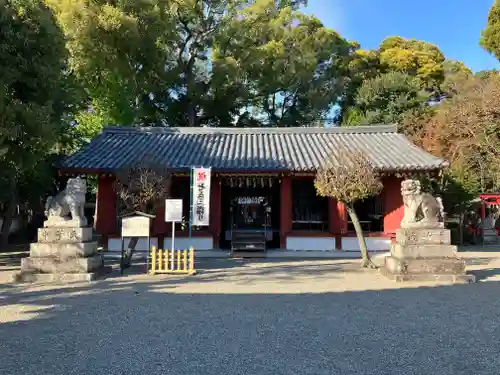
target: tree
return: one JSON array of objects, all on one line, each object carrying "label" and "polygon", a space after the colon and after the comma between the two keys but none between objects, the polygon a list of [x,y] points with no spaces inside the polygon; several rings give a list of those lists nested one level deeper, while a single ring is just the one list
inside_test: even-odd
[{"label": "tree", "polygon": [[462,84],[467,80],[473,77],[472,71],[462,62],[455,60],[447,60],[443,62],[444,75],[444,79],[441,85],[441,92],[443,96],[450,97],[456,95],[458,92],[458,87]]},{"label": "tree", "polygon": [[481,46],[490,53],[494,55],[498,59],[500,59],[500,0],[495,0],[495,2],[490,9],[487,20],[487,24],[486,28],[482,31],[480,43]]},{"label": "tree", "polygon": [[[390,115],[394,110],[387,110],[386,106],[377,109],[379,113],[374,119],[366,118],[366,113],[358,106],[358,96],[362,86],[366,87],[362,90],[374,91],[368,87],[388,87],[383,91],[392,92],[396,89],[399,93],[406,92],[412,98],[418,97],[421,103],[433,103],[438,102],[445,96],[450,96],[454,93],[449,89],[453,82],[471,74],[470,70],[462,63],[454,60],[446,60],[443,54],[437,46],[420,40],[411,40],[396,36],[384,39],[376,50],[358,50],[350,54],[350,61],[344,76],[349,77],[345,82],[344,93],[339,102],[341,109],[336,121],[344,125],[353,125],[375,121],[380,121],[380,112],[389,113],[389,121],[403,121],[407,114],[400,118],[399,114],[408,106],[412,106],[405,97],[401,103],[395,97],[396,116]],[[400,78],[399,83],[391,78]],[[412,110],[410,115],[415,115]],[[373,107],[377,107],[376,103]]]},{"label": "tree", "polygon": [[390,72],[366,80],[362,83],[357,92],[355,99],[354,106],[348,109],[347,114],[344,119],[344,125],[362,125],[386,123],[399,123],[403,121],[405,117],[411,114],[422,114],[426,109],[429,96],[421,88],[417,79],[412,77],[405,73],[397,72]]},{"label": "tree", "polygon": [[436,112],[423,128],[421,145],[430,152],[449,161],[452,177],[464,186],[470,194],[475,194],[481,191],[497,191],[500,187],[500,172],[499,168],[500,152],[497,147],[500,142],[500,115],[498,111],[498,104],[500,100],[500,77],[496,74],[486,78],[474,77],[465,81],[460,87],[456,96],[443,102],[436,110]]},{"label": "tree", "polygon": [[394,36],[385,39],[381,44],[379,48],[380,62],[387,70],[405,73],[417,79],[421,87],[437,98],[440,94],[440,86],[444,79],[444,67],[445,57],[438,47],[430,43],[414,39],[410,40],[398,36]]},{"label": "tree", "polygon": [[379,193],[383,186],[379,178],[377,173],[372,166],[368,158],[361,152],[349,152],[341,148],[337,155],[332,155],[317,172],[315,180],[315,187],[319,196],[332,198],[344,204],[353,224],[360,246],[362,258],[362,267],[376,268],[369,255],[361,226],[356,212],[354,208],[354,203]]},{"label": "tree", "polygon": [[60,128],[66,125],[65,117],[70,111],[69,81],[66,66],[66,54],[64,36],[56,23],[50,10],[38,1],[32,0],[0,0],[0,54],[0,137],[4,151],[0,161],[4,173],[8,178],[5,188],[9,193],[7,210],[2,227],[2,246],[6,247],[10,227],[19,198],[19,181],[24,172],[30,172],[51,150],[59,139],[55,135],[60,134]]},{"label": "tree", "polygon": [[160,0],[152,2],[145,0],[133,2],[98,0],[45,0],[54,10],[67,37],[72,70],[87,92],[87,103],[91,111],[85,110],[78,118],[83,134],[91,134],[109,122],[122,125],[144,123],[166,126],[227,126],[231,124],[242,126],[257,124],[287,126],[301,122],[309,122],[326,116],[342,91],[340,68],[353,46],[333,31],[326,28],[314,17],[305,15],[298,10],[304,1],[282,0]]},{"label": "tree", "polygon": [[234,71],[248,89],[248,102],[254,111],[253,117],[262,117],[263,125],[280,126],[294,126],[312,123],[325,117],[342,95],[345,80],[344,67],[349,61],[349,57],[356,45],[348,42],[335,31],[325,28],[316,17],[307,16],[291,7],[274,7],[275,0],[260,0],[245,8],[231,23],[231,32],[218,40],[215,51],[216,62]]},{"label": "tree", "polygon": [[[116,180],[114,188],[122,204],[120,216],[137,212],[152,215],[156,215],[157,210],[170,195],[171,178],[171,174],[167,169],[159,168],[153,163],[144,162],[140,165],[133,168],[121,170],[116,172]],[[124,264],[129,265],[139,239],[138,237],[133,237],[125,251],[125,259]]]}]

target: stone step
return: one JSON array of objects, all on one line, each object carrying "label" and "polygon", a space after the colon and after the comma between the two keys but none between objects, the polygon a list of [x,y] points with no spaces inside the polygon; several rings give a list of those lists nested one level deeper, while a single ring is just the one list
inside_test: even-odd
[{"label": "stone step", "polygon": [[72,243],[87,242],[92,241],[93,237],[93,227],[48,227],[46,228],[38,228],[38,242],[43,243],[55,243],[53,242],[61,243],[59,242]]},{"label": "stone step", "polygon": [[474,275],[466,274],[461,274],[457,275],[451,274],[403,274],[397,273],[395,274],[390,272],[385,268],[381,268],[380,271],[383,275],[392,280],[398,282],[440,282],[458,284],[467,284],[476,282]]},{"label": "stone step", "polygon": [[385,258],[385,268],[390,272],[394,274],[452,274],[456,275],[465,274],[465,262],[463,259],[455,258],[423,258],[419,259],[405,258],[397,258],[393,256],[390,256]]},{"label": "stone step", "polygon": [[438,244],[451,245],[451,234],[450,230],[446,229],[403,229],[401,228],[396,230],[396,243],[403,245],[440,245]]},{"label": "stone step", "polygon": [[440,257],[457,258],[457,247],[453,245],[442,245],[444,244],[436,245],[402,245],[397,243],[391,246],[391,255],[397,258],[417,258],[430,257],[435,258]]},{"label": "stone step", "polygon": [[70,258],[79,258],[92,256],[97,252],[98,242],[63,243],[55,243],[39,242],[30,244],[30,256],[35,258],[46,257],[54,257],[63,259]]},{"label": "stone step", "polygon": [[56,273],[52,274],[48,273],[42,273],[22,272],[18,273],[13,276],[13,281],[16,282],[48,283],[63,283],[84,282],[88,282],[96,280],[105,277],[105,275],[112,271],[111,267],[105,267],[100,269],[96,272],[78,273]]},{"label": "stone step", "polygon": [[40,257],[42,258],[33,257],[23,258],[21,261],[21,272],[34,273],[88,273],[99,269],[103,263],[103,258],[100,254],[85,258],[75,258],[61,259],[53,257]]}]

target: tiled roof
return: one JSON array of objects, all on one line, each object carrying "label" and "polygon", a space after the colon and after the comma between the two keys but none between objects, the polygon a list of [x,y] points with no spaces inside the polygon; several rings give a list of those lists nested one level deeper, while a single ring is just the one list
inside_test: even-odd
[{"label": "tiled roof", "polygon": [[211,167],[220,171],[276,171],[314,171],[330,155],[340,148],[365,152],[377,170],[386,171],[435,170],[446,166],[446,162],[439,158],[433,156],[412,144],[406,137],[396,132],[396,125],[377,125],[362,127],[315,128],[150,128],[114,127],[107,128],[87,146],[76,153],[65,158],[57,167],[63,169],[96,170],[106,172],[133,166],[142,161],[147,160],[175,170],[183,170],[195,166]]}]

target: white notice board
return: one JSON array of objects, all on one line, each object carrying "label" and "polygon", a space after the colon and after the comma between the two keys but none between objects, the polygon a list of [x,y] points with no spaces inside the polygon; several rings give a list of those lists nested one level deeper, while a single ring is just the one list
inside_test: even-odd
[{"label": "white notice board", "polygon": [[165,222],[182,222],[182,213],[183,203],[182,199],[166,199],[165,202]]}]

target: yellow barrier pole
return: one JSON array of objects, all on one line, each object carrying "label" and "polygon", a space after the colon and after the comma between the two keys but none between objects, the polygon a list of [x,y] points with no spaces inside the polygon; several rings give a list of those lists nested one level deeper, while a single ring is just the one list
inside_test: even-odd
[{"label": "yellow barrier pole", "polygon": [[188,254],[188,250],[184,249],[186,250],[183,250],[183,270],[184,272],[188,272],[188,267],[187,260]]},{"label": "yellow barrier pole", "polygon": [[181,263],[181,249],[178,249],[177,252],[177,267],[178,271],[181,271],[182,270]]},{"label": "yellow barrier pole", "polygon": [[164,256],[164,270],[167,271],[169,266],[169,253],[168,249],[165,249]]},{"label": "yellow barrier pole", "polygon": [[152,248],[152,252],[151,256],[152,260],[151,265],[151,274],[154,275],[155,275],[156,267],[156,248],[154,245]]},{"label": "yellow barrier pole", "polygon": [[162,258],[163,252],[160,248],[158,251],[159,264],[158,265],[158,271],[161,272],[163,267],[162,262],[163,256]]},{"label": "yellow barrier pole", "polygon": [[194,249],[191,247],[189,250],[189,256],[190,258],[189,263],[190,261],[189,269],[190,273],[193,273],[194,271]]},{"label": "yellow barrier pole", "polygon": [[174,270],[175,262],[175,250],[172,246],[171,253],[171,257],[170,262],[171,260],[170,269],[172,271]]}]

